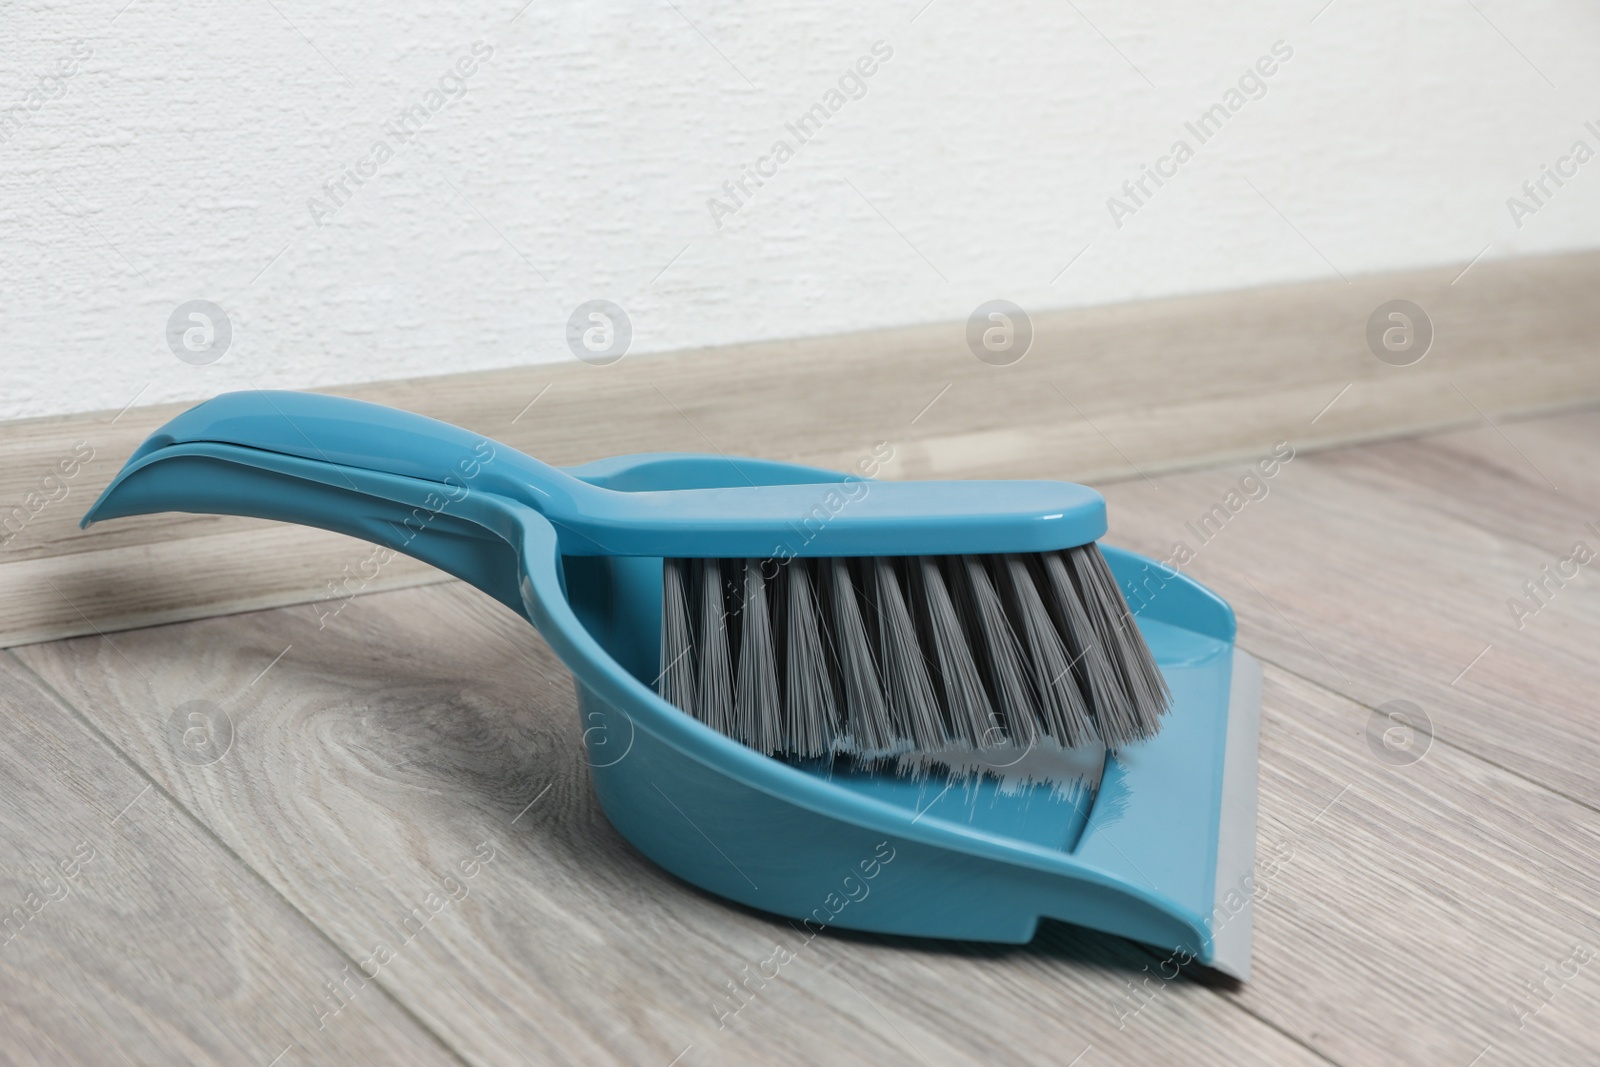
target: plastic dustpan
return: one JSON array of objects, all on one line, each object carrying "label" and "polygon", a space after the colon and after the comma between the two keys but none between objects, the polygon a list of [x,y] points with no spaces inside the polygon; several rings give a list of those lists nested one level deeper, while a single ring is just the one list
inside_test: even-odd
[{"label": "plastic dustpan", "polygon": [[[661,700],[651,688],[659,673],[662,560],[649,557],[563,554],[557,531],[535,508],[500,491],[462,458],[462,430],[396,413],[441,430],[439,464],[430,470],[423,454],[401,474],[363,468],[358,457],[381,436],[335,418],[293,421],[238,393],[181,415],[146,441],[86,515],[83,523],[161,511],[237,514],[288,521],[345,533],[424,560],[472,584],[528,619],[573,672],[596,794],[615,829],[661,867],[711,893],[808,924],[903,935],[1016,943],[1030,941],[1041,918],[1059,919],[1154,945],[1245,980],[1249,976],[1260,692],[1260,667],[1234,646],[1234,614],[1220,598],[1182,574],[1137,554],[1101,546],[1174,696],[1159,736],[1114,752],[1075,753],[1085,773],[1081,782],[1041,781],[1031,756],[982,776],[957,775],[933,765],[917,776],[862,772],[841,764],[791,764],[747,749]],[[588,483],[622,491],[844,482],[845,474],[767,461],[679,453],[617,457],[566,470]],[[491,455],[508,446],[473,437]]]}]

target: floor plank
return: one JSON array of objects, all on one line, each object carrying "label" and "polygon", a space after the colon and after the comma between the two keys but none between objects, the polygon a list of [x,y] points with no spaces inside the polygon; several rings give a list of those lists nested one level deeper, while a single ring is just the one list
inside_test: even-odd
[{"label": "floor plank", "polygon": [[1556,556],[1565,557],[1580,539],[1600,553],[1600,514],[1600,470],[1592,458],[1600,452],[1600,410],[1590,409],[1558,415],[1500,422],[1437,435],[1317,454],[1316,463],[1506,537],[1533,544]]},{"label": "floor plank", "polygon": [[0,732],[0,921],[0,1063],[258,1064],[327,1062],[454,1063],[456,1059],[392,1000],[376,990],[354,997],[345,1009],[322,1016],[326,982],[341,981],[348,960],[185,813],[34,682],[10,656],[0,658],[0,702],[7,710],[7,728]]},{"label": "floor plank", "polygon": [[[33,646],[17,653],[59,687],[123,748],[352,956],[401,939],[404,917],[484,841],[494,855],[384,971],[384,984],[473,1063],[541,1062],[712,1063],[992,1063],[997,1042],[1019,1063],[1063,1063],[1092,1045],[1083,1063],[1319,1063],[1319,1057],[1203,986],[1185,981],[1140,1015],[1138,1028],[1119,1027],[1129,984],[1151,960],[1129,943],[1062,927],[1026,948],[993,948],[826,935],[803,947],[787,924],[721,903],[668,877],[637,855],[608,827],[591,794],[568,677],[530,628],[487,598],[452,583],[360,598],[322,631],[309,608],[290,608],[114,635]],[[234,748],[202,773],[177,758],[160,736],[164,710],[194,699],[213,700],[233,717]],[[727,982],[769,956],[777,942],[795,946],[796,960],[724,1027],[717,1024]]]},{"label": "floor plank", "polygon": [[[439,581],[442,573],[407,556],[393,555],[379,567],[372,562],[374,546],[322,530],[263,522],[234,533],[119,545],[73,553],[69,563],[47,556],[0,565],[0,601],[10,606],[11,639],[19,643],[91,632],[112,632],[195,617],[198,588],[209,614],[217,615],[308,602],[308,589],[321,590],[316,600],[322,611],[337,611],[348,596]],[[180,572],[190,577],[182,585],[163,580],[160,575]]]},{"label": "floor plank", "polygon": [[1368,738],[1371,710],[1271,666],[1266,670],[1258,869],[1276,870],[1258,904],[1254,980],[1241,991],[1242,1002],[1340,1063],[1522,1064],[1590,1062],[1600,1043],[1600,957],[1583,964],[1568,957],[1600,953],[1600,821],[1591,811],[1439,742],[1412,763],[1392,764],[1375,755]]},{"label": "floor plank", "polygon": [[[1600,732],[1593,723],[1593,694],[1600,691],[1600,661],[1594,657],[1594,634],[1600,631],[1600,586],[1587,574],[1568,584],[1533,619],[1514,617],[1507,604],[1555,558],[1549,551],[1433,508],[1396,485],[1380,486],[1347,473],[1348,458],[1296,457],[1263,482],[1266,497],[1250,503],[1239,489],[1250,468],[1236,467],[1105,486],[1111,518],[1110,540],[1167,560],[1179,541],[1193,556],[1183,569],[1220,592],[1239,612],[1242,645],[1373,708],[1394,700],[1409,700],[1423,708],[1437,735],[1600,810],[1600,783],[1589,770],[1600,761]],[[1454,486],[1473,511],[1495,507],[1492,480]],[[1232,490],[1240,507],[1230,516],[1224,507]],[[1221,514],[1202,530],[1202,516]]]}]

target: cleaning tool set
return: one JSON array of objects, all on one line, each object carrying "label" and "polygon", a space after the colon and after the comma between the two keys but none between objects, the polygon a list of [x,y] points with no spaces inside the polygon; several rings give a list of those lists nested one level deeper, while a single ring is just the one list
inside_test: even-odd
[{"label": "cleaning tool set", "polygon": [[[348,534],[420,558],[474,585],[531,621],[574,673],[596,792],[613,826],[659,865],[710,891],[789,918],[884,933],[1027,942],[1041,918],[1056,918],[1158,945],[1240,977],[1248,976],[1260,670],[1235,647],[1231,609],[1184,574],[1096,541],[1107,531],[1103,498],[1086,487],[1055,481],[871,482],[787,463],[682,454],[630,455],[561,471],[472,432],[399,410],[318,394],[254,392],[223,395],[177,417],[144,441],[83,522],[162,511],[238,514],[295,522]],[[873,863],[872,893],[834,912],[840,881]],[[819,510],[820,496],[852,481],[847,507]]]}]

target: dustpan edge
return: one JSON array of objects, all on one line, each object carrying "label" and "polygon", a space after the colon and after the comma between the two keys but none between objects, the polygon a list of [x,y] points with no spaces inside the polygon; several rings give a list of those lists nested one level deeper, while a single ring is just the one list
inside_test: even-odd
[{"label": "dustpan edge", "polygon": [[[1257,813],[1258,755],[1263,675],[1258,660],[1235,647],[1230,693],[1225,758],[1217,843],[1216,879],[1213,897],[1210,966],[1245,982],[1250,978],[1253,902],[1255,894],[1254,866]],[[1229,911],[1229,899],[1243,900],[1237,911]]]}]

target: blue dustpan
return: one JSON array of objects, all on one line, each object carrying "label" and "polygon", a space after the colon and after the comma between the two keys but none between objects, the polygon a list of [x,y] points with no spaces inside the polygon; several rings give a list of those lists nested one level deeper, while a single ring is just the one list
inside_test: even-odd
[{"label": "blue dustpan", "polygon": [[[325,397],[257,393],[221,397],[178,417],[143,443],[83,522],[162,511],[237,514],[295,522],[348,534],[427,561],[485,591],[532,622],[574,674],[597,796],[616,830],[662,867],[709,892],[806,923],[893,934],[1017,943],[1030,941],[1041,918],[1058,919],[1143,941],[1243,979],[1249,976],[1260,668],[1234,646],[1234,615],[1222,600],[1184,575],[1136,554],[1102,546],[1174,697],[1160,735],[1112,753],[1091,752],[1092,774],[1073,788],[1024,776],[866,773],[824,763],[797,765],[757,754],[658,698],[662,565],[660,557],[571,553],[572,543],[503,474],[485,475],[490,456],[519,452],[444,424],[367,405]],[[843,483],[848,476],[808,467],[716,456],[657,454],[613,458],[566,471],[589,485],[625,492]],[[371,469],[362,460],[390,449],[406,458]]]}]

